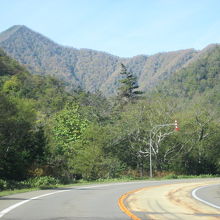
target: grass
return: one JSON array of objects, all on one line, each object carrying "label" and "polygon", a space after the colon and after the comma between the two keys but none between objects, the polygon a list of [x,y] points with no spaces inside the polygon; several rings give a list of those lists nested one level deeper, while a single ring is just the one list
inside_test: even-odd
[{"label": "grass", "polygon": [[168,175],[162,178],[163,179],[187,179],[202,178],[211,178],[220,177],[219,175],[204,174],[200,175],[181,175],[172,174]]},{"label": "grass", "polygon": [[6,196],[19,193],[23,193],[32,191],[39,190],[39,188],[29,188],[27,189],[19,189],[15,190],[17,189],[13,190],[8,190],[0,191],[0,197],[5,196]]},{"label": "grass", "polygon": [[68,184],[61,184],[52,186],[47,186],[32,188],[18,189],[12,190],[8,190],[0,191],[0,197],[20,193],[30,192],[32,191],[41,190],[52,189],[65,188],[83,185],[99,184],[108,183],[112,183],[125,182],[143,180],[149,180],[149,181],[153,180],[157,180],[176,179],[182,179],[205,178],[209,178],[220,177],[219,175],[208,175],[210,174],[204,175],[197,175],[199,176],[191,175],[183,175],[169,174],[169,175],[162,177],[156,177],[152,178],[146,177],[140,178],[130,177],[126,177],[111,179],[100,179],[92,181],[82,180],[77,181],[79,182]]}]

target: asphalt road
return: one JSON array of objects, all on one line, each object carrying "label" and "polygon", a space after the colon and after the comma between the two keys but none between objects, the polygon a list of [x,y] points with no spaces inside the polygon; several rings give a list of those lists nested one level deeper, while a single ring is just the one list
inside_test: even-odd
[{"label": "asphalt road", "polygon": [[0,220],[127,220],[132,218],[129,217],[121,211],[118,205],[118,200],[122,194],[135,189],[151,186],[184,182],[198,182],[202,180],[178,180],[156,181],[143,181],[123,183],[101,184],[85,186],[81,186],[69,188],[50,190],[44,190],[19,194],[4,197],[0,197]]},{"label": "asphalt road", "polygon": [[200,201],[208,205],[218,209],[220,210],[220,182],[219,180],[219,184],[210,185],[202,187],[196,188],[193,192],[193,196]]}]

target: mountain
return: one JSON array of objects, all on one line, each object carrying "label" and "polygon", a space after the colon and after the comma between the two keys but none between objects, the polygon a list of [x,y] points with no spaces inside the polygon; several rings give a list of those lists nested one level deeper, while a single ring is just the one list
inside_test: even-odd
[{"label": "mountain", "polygon": [[87,91],[94,92],[98,90],[107,96],[116,94],[119,83],[120,75],[120,62],[126,65],[129,71],[132,71],[137,77],[139,86],[141,90],[145,91],[156,86],[161,81],[168,78],[178,70],[186,66],[192,61],[196,59],[203,52],[192,49],[160,53],[150,56],[144,55],[140,55],[130,58],[122,58],[103,52],[87,49],[77,49],[70,47],[62,46],[56,43],[44,36],[22,25],[16,25],[1,33],[0,34],[0,46],[9,55],[21,63],[33,74],[47,75],[51,75],[63,80],[69,84],[73,88],[81,88]]},{"label": "mountain", "polygon": [[185,67],[176,72],[174,75],[169,78],[169,80],[163,82],[158,86],[158,90],[167,95],[177,97],[181,97],[190,99],[194,100],[195,96],[199,97],[203,96],[203,98],[208,98],[209,102],[216,103],[220,104],[219,100],[220,82],[220,45],[216,44],[215,45],[211,45],[204,50],[200,55]]}]

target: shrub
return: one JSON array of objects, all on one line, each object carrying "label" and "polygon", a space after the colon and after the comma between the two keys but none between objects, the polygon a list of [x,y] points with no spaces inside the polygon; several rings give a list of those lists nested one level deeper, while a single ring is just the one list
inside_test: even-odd
[{"label": "shrub", "polygon": [[7,182],[4,180],[0,179],[0,190],[5,190],[7,187]]},{"label": "shrub", "polygon": [[0,191],[5,190],[23,189],[28,188],[32,188],[30,187],[37,188],[46,188],[55,186],[59,184],[60,184],[59,180],[53,177],[49,176],[45,176],[43,177],[37,177],[33,178],[23,181],[17,182],[19,181],[9,180],[7,181],[0,179]]},{"label": "shrub", "polygon": [[172,173],[164,177],[164,179],[178,179],[178,176],[176,174],[172,174]]},{"label": "shrub", "polygon": [[30,185],[32,187],[38,187],[42,188],[47,187],[58,185],[60,183],[59,180],[53,177],[49,176],[45,176],[41,177],[37,177],[27,180],[27,181]]}]

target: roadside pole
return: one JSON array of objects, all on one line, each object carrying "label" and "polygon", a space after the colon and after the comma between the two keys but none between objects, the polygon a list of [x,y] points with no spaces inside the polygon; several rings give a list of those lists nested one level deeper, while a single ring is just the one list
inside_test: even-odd
[{"label": "roadside pole", "polygon": [[179,129],[178,124],[176,119],[175,122],[176,123],[167,124],[157,125],[153,127],[150,131],[150,138],[149,151],[149,155],[150,171],[150,178],[154,177],[153,176],[152,167],[152,134],[153,130],[159,127],[160,129],[160,127],[175,126],[175,131],[179,131]]},{"label": "roadside pole", "polygon": [[151,153],[152,149],[152,142],[151,131],[150,134],[150,151],[149,149],[150,153],[149,155],[150,159],[150,178],[154,177],[153,176],[152,171],[152,151]]}]

